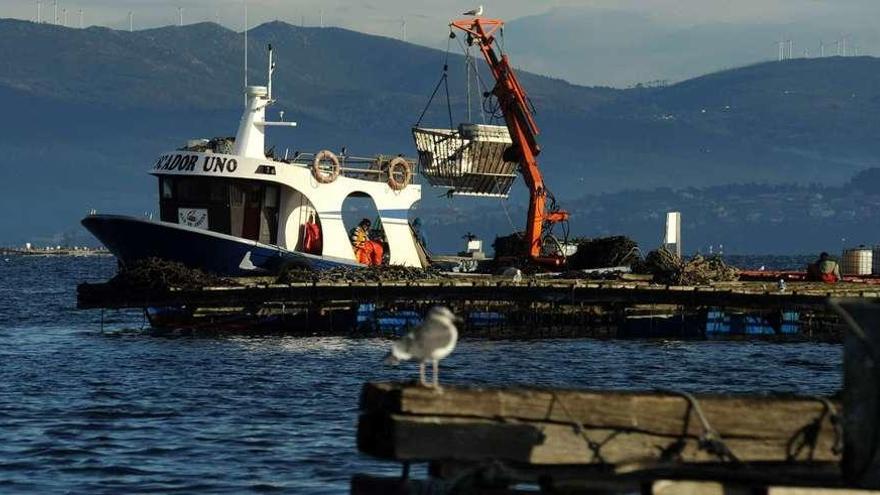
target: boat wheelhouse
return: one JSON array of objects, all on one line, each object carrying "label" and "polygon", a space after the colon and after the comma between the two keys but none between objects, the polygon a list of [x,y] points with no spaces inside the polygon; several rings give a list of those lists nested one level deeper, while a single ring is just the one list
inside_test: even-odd
[{"label": "boat wheelhouse", "polygon": [[164,153],[155,161],[150,173],[158,178],[160,220],[153,220],[113,215],[89,215],[82,223],[124,263],[150,257],[158,257],[223,274],[235,275],[257,271],[276,271],[285,265],[298,264],[315,268],[325,268],[342,265],[360,266],[343,220],[343,204],[348,197],[368,197],[374,202],[381,225],[382,241],[386,248],[388,264],[417,267],[424,266],[425,258],[408,222],[409,209],[421,198],[421,186],[414,183],[413,162],[400,156],[364,158],[337,155],[329,151],[279,156],[265,151],[265,132],[268,127],[295,127],[295,122],[266,120],[266,110],[272,103],[272,73],[275,67],[269,47],[269,85],[246,87],[247,103],[235,138],[193,139],[180,149]]}]

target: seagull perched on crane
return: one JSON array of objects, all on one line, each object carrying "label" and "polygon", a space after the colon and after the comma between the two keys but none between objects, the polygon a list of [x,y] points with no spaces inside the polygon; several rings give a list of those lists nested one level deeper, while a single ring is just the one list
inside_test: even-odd
[{"label": "seagull perched on crane", "polygon": [[483,13],[483,6],[479,4],[478,8],[474,9],[468,11],[463,13],[462,15],[473,16],[477,17],[482,15]]},{"label": "seagull perched on crane", "polygon": [[413,360],[419,361],[419,384],[428,387],[425,374],[427,361],[433,362],[433,388],[439,388],[439,361],[448,356],[454,349],[457,343],[458,333],[455,323],[458,319],[447,307],[436,306],[429,311],[422,322],[403,337],[392,344],[391,350],[385,358],[386,364],[397,365],[400,361]]}]

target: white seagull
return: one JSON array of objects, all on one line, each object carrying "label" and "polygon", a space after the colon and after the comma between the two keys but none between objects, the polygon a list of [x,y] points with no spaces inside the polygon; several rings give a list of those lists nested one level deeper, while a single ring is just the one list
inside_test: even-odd
[{"label": "white seagull", "polygon": [[474,9],[468,11],[463,13],[462,15],[475,16],[481,16],[483,13],[483,6],[479,4],[478,8]]},{"label": "white seagull", "polygon": [[438,372],[440,360],[448,356],[454,349],[457,342],[458,332],[455,325],[456,317],[447,307],[436,306],[429,311],[422,323],[414,328],[406,335],[393,343],[391,350],[385,358],[386,364],[397,364],[401,361],[414,360],[419,361],[419,383],[424,386],[428,386],[425,375],[426,363],[431,360],[433,367],[433,388],[439,388]]}]

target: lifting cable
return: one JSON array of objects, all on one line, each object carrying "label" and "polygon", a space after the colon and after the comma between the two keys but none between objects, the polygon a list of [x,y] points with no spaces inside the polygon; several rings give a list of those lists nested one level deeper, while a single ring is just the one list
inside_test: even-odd
[{"label": "lifting cable", "polygon": [[420,125],[424,117],[431,105],[436,95],[440,88],[441,84],[445,87],[445,91],[447,103],[447,110],[449,121],[450,129],[454,128],[453,124],[451,104],[448,83],[448,65],[451,39],[454,38],[454,34],[450,30],[450,35],[447,41],[447,48],[445,54],[443,69],[441,76],[430,97],[427,103],[423,109],[415,125],[416,128]]},{"label": "lifting cable", "polygon": [[[476,63],[473,63],[473,69],[483,100],[481,107],[481,116],[485,124],[487,113],[490,117],[490,122],[499,121],[503,121],[503,115],[500,109],[500,104],[494,96],[494,91],[490,90],[488,86],[481,76],[477,67]],[[471,61],[474,59],[470,56],[469,47],[464,44],[461,40],[456,37],[457,42],[462,51],[465,55],[466,59],[470,57]],[[465,70],[471,70],[467,66]],[[468,84],[468,91],[470,91],[470,87]],[[494,106],[492,103],[494,99]]]}]

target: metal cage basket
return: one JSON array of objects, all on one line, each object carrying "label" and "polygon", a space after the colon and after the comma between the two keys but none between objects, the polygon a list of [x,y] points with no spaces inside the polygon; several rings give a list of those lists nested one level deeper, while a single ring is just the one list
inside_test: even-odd
[{"label": "metal cage basket", "polygon": [[513,144],[506,126],[500,126],[473,124],[460,124],[458,129],[440,129],[413,127],[413,134],[419,158],[420,171],[430,184],[437,187],[451,188],[453,195],[507,197],[517,176],[518,162],[505,161],[504,156],[506,150]]}]

